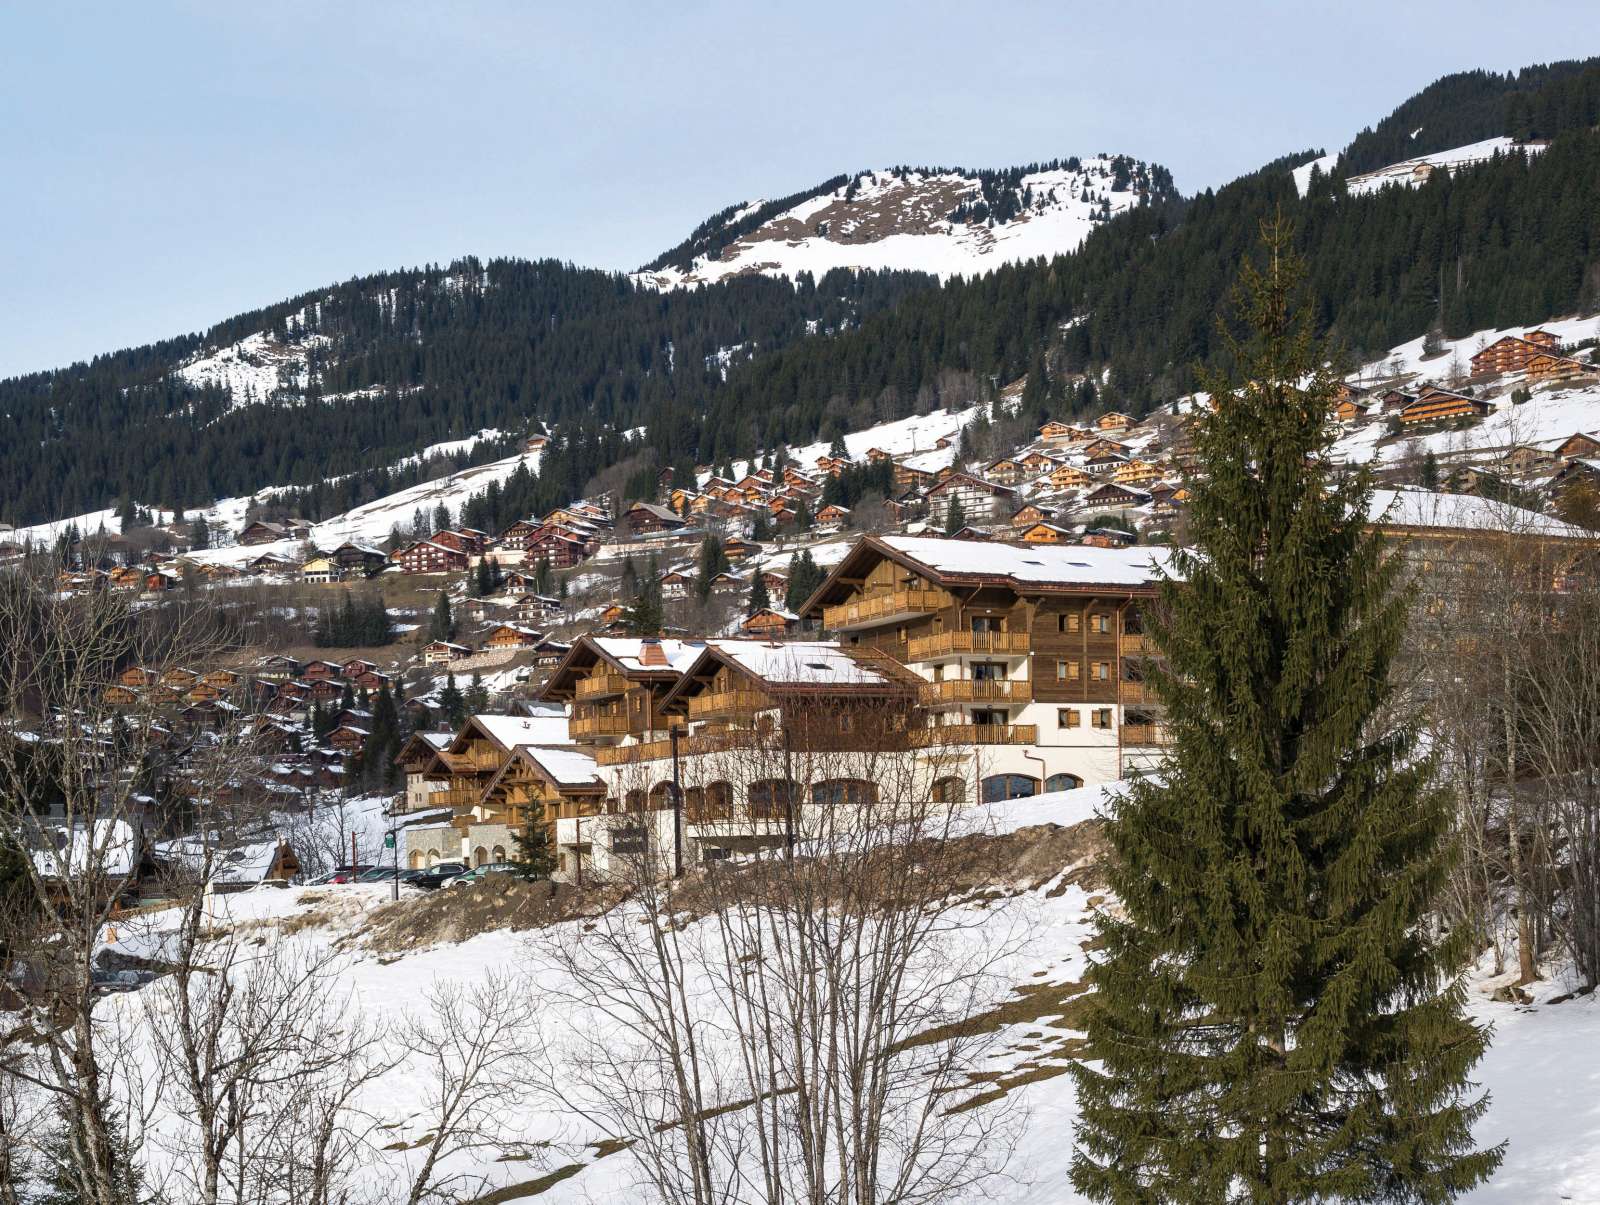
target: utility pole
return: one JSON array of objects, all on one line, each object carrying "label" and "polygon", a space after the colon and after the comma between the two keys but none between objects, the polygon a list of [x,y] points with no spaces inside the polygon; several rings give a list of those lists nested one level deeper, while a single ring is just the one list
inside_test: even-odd
[{"label": "utility pole", "polygon": [[669,740],[672,764],[672,800],[674,867],[674,878],[683,878],[683,824],[682,793],[680,779],[679,743],[681,729],[675,726],[669,729]]}]

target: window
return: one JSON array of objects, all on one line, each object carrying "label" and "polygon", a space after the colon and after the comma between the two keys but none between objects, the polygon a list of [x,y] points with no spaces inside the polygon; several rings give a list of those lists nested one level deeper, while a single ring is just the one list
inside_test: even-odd
[{"label": "window", "polygon": [[1064,632],[1073,633],[1078,632],[1080,625],[1080,616],[1076,613],[1069,613],[1058,617],[1059,630]]},{"label": "window", "polygon": [[1061,773],[1050,776],[1045,780],[1044,789],[1048,792],[1077,789],[1083,785],[1082,779],[1072,774]]},{"label": "window", "polygon": [[1080,674],[1080,664],[1075,660],[1070,661],[1058,660],[1056,664],[1056,676],[1058,681],[1078,681]]},{"label": "window", "polygon": [[982,785],[982,799],[986,804],[1012,798],[1028,797],[1038,793],[1038,780],[1023,775],[1011,774],[1000,774],[984,779]]},{"label": "window", "polygon": [[1081,719],[1079,712],[1072,708],[1058,709],[1057,715],[1058,719],[1058,728],[1063,729],[1079,728]]},{"label": "window", "polygon": [[905,625],[900,625],[897,629],[897,636],[900,643],[908,643],[908,632]]},{"label": "window", "polygon": [[752,818],[780,818],[784,816],[790,803],[797,795],[796,784],[784,780],[771,779],[754,781],[748,789],[748,798]]},{"label": "window", "polygon": [[991,616],[970,616],[970,630],[975,633],[997,633],[1001,631],[1001,619]]},{"label": "window", "polygon": [[811,790],[812,804],[819,806],[846,804],[862,805],[876,802],[876,785],[865,780],[840,778],[827,780],[814,784]]},{"label": "window", "polygon": [[1091,616],[1091,630],[1096,633],[1105,634],[1110,632],[1110,615],[1107,613],[1098,613]]},{"label": "window", "polygon": [[1108,708],[1096,708],[1091,713],[1091,723],[1094,728],[1110,730],[1113,726],[1112,719],[1112,710]]},{"label": "window", "polygon": [[634,824],[625,824],[612,829],[611,834],[611,849],[613,853],[628,855],[645,853],[647,846],[647,833],[644,825]]},{"label": "window", "polygon": [[1093,666],[1093,672],[1095,680],[1100,681],[1109,681],[1111,674],[1111,666],[1110,662],[1103,662],[1095,662]]},{"label": "window", "polygon": [[945,804],[960,804],[965,802],[965,780],[959,776],[947,776],[934,781],[932,791],[932,798],[934,802]]},{"label": "window", "polygon": [[493,849],[493,860],[497,863],[502,863],[506,861],[506,850],[504,846],[496,845]]}]

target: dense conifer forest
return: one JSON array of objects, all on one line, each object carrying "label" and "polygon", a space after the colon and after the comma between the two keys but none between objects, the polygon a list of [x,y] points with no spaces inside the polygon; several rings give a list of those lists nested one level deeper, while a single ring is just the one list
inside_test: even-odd
[{"label": "dense conifer forest", "polygon": [[[708,287],[659,292],[619,275],[552,261],[472,260],[360,278],[234,317],[207,331],[0,383],[0,520],[25,524],[113,505],[119,499],[186,509],[279,484],[302,487],[280,502],[308,519],[326,517],[429,476],[508,453],[532,425],[549,424],[557,434],[537,481],[519,478],[477,508],[483,518],[569,499],[614,465],[642,493],[656,468],[709,463],[818,439],[941,405],[968,403],[1036,368],[1029,418],[1113,404],[1140,414],[1194,387],[1194,366],[1216,361],[1215,308],[1266,217],[1279,211],[1294,222],[1320,326],[1354,363],[1431,329],[1452,336],[1600,307],[1600,172],[1600,68],[1592,61],[1531,68],[1512,76],[1470,72],[1434,83],[1358,139],[1301,197],[1288,171],[1315,153],[1288,156],[1217,190],[1180,198],[1162,169],[1151,167],[1147,203],[1100,224],[1077,252],[943,284],[925,274],[834,271],[818,281],[741,277]],[[305,357],[309,386],[243,406],[216,387],[194,388],[171,374],[186,359],[261,332]],[[1358,198],[1343,194],[1343,174],[1509,131],[1554,139],[1548,148]],[[719,213],[657,264],[701,253],[750,221]],[[461,454],[419,462],[420,449],[489,428],[503,433]],[[985,204],[1001,203],[1026,169],[983,174]],[[847,177],[772,204],[786,207]]]}]

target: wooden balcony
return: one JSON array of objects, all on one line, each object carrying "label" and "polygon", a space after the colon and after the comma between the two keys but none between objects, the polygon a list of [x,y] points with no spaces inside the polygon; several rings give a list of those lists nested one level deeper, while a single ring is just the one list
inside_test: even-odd
[{"label": "wooden balcony", "polygon": [[[628,765],[671,758],[671,739],[660,739],[639,743],[598,748],[594,751],[597,765],[604,766]],[[698,734],[681,737],[679,741],[680,756],[719,752],[731,748],[741,740],[753,740],[753,734],[740,733],[736,734]]]},{"label": "wooden balcony", "polygon": [[1121,743],[1125,746],[1159,746],[1166,743],[1164,729],[1158,724],[1134,724],[1124,723],[1120,730]]},{"label": "wooden balcony", "polygon": [[921,589],[906,589],[870,596],[845,604],[823,608],[823,626],[827,629],[837,631],[868,627],[915,617],[940,610],[946,603],[946,597],[941,591]]},{"label": "wooden balcony", "polygon": [[733,690],[703,694],[689,698],[688,715],[690,720],[694,721],[748,717],[759,711],[768,710],[776,705],[761,691]]},{"label": "wooden balcony", "polygon": [[911,639],[908,643],[907,655],[909,660],[920,661],[967,654],[1000,655],[1013,656],[1027,654],[1032,646],[1027,632],[994,632],[955,631]]},{"label": "wooden balcony", "polygon": [[959,679],[942,681],[928,684],[922,688],[921,695],[924,706],[935,707],[972,704],[1007,703],[1024,703],[1032,701],[1032,681]]},{"label": "wooden balcony", "polygon": [[1037,725],[983,724],[962,724],[910,730],[911,746],[918,748],[969,745],[1037,745]]},{"label": "wooden balcony", "polygon": [[1137,705],[1157,702],[1155,694],[1148,682],[1141,680],[1129,680],[1125,679],[1120,682],[1118,701],[1124,705]]},{"label": "wooden balcony", "polygon": [[481,790],[473,787],[451,787],[430,794],[427,798],[427,808],[445,807],[460,808],[470,807],[477,804],[482,794]]},{"label": "wooden balcony", "polygon": [[579,701],[614,697],[624,693],[631,687],[628,679],[619,674],[602,673],[582,679],[576,684],[575,697]]},{"label": "wooden balcony", "polygon": [[1126,657],[1134,657],[1150,655],[1152,649],[1145,635],[1138,633],[1124,633],[1120,638],[1120,650],[1122,655]]},{"label": "wooden balcony", "polygon": [[570,735],[575,739],[591,739],[599,737],[623,737],[631,732],[629,718],[625,715],[609,715],[577,716],[569,720]]},{"label": "wooden balcony", "polygon": [[450,770],[460,773],[473,773],[493,771],[499,769],[503,756],[500,751],[486,744],[480,744],[458,753],[440,751],[439,758]]}]

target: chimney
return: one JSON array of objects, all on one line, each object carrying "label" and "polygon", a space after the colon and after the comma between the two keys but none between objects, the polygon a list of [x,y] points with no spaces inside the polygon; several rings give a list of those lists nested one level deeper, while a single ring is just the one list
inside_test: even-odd
[{"label": "chimney", "polygon": [[646,667],[663,668],[669,668],[669,663],[661,646],[659,638],[646,638],[642,640],[639,658],[642,665]]}]

